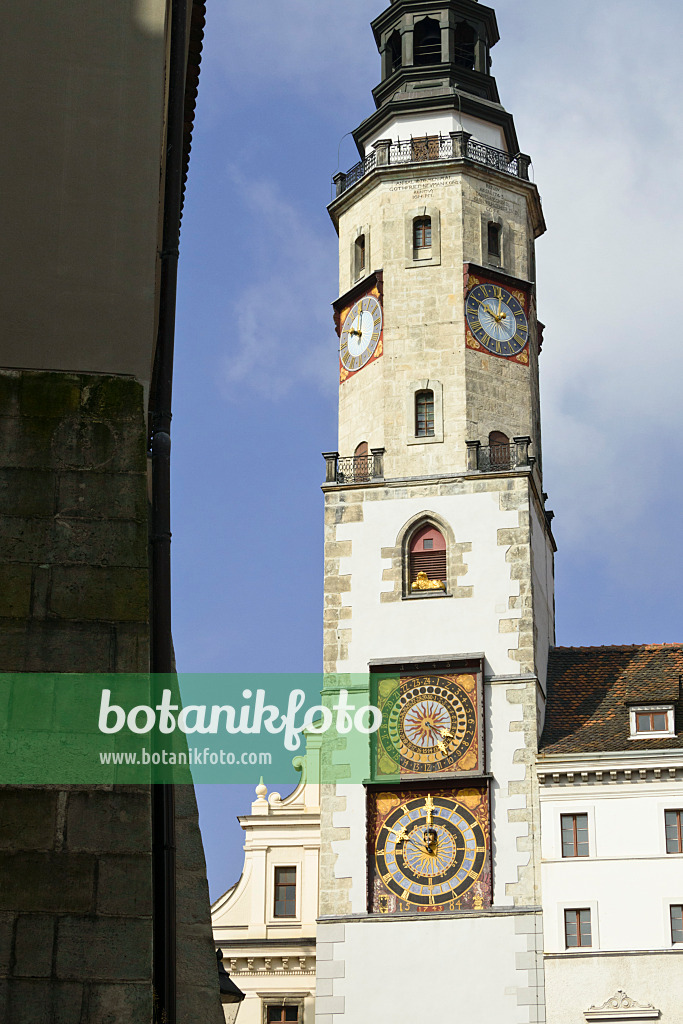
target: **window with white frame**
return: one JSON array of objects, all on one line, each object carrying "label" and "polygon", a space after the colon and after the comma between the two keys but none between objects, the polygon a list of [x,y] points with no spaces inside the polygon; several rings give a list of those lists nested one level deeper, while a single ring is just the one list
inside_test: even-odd
[{"label": "window with white frame", "polygon": [[667,705],[651,705],[631,706],[630,711],[630,739],[657,738],[675,736],[674,708],[672,704]]},{"label": "window with white frame", "polygon": [[683,944],[683,904],[670,905],[671,938],[672,944]]}]

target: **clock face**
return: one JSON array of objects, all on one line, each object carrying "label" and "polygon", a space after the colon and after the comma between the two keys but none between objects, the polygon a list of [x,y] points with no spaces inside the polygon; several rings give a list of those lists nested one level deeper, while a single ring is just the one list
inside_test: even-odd
[{"label": "clock face", "polygon": [[384,680],[379,684],[378,699],[382,714],[382,724],[377,735],[377,776],[392,774],[421,775],[447,772],[472,771],[483,768],[479,735],[478,690],[476,673],[461,673],[457,675],[426,675]]},{"label": "clock face", "polygon": [[399,751],[402,771],[421,773],[447,771],[454,768],[475,739],[477,724],[477,714],[471,698],[462,688],[449,685],[438,676],[425,676],[412,679],[388,711],[387,728],[390,741]]},{"label": "clock face", "polygon": [[482,876],[487,860],[487,840],[486,833],[476,814],[456,799],[428,794],[403,801],[385,818],[378,831],[375,850],[376,872],[386,889],[401,901],[414,907],[434,907],[460,900]]},{"label": "clock face", "polygon": [[382,310],[379,302],[372,294],[364,297],[352,306],[343,324],[340,340],[340,356],[342,364],[348,371],[354,372],[360,369],[371,359],[377,347],[382,331]]},{"label": "clock face", "polygon": [[467,322],[472,333],[481,346],[498,356],[510,357],[519,355],[528,343],[529,331],[526,315],[519,301],[503,287],[489,283],[481,283],[472,288],[467,297],[466,308]]}]

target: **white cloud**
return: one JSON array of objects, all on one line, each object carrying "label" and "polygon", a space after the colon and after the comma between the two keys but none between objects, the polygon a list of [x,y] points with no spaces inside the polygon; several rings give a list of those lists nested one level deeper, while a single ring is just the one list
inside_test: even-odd
[{"label": "white cloud", "polygon": [[227,387],[246,386],[264,396],[276,398],[298,385],[313,384],[317,389],[332,392],[335,386],[336,341],[330,308],[330,295],[336,283],[336,250],[333,231],[323,238],[317,235],[310,219],[282,196],[275,183],[266,179],[248,180],[234,169],[228,174],[234,195],[246,209],[253,229],[248,237],[255,240],[255,248],[245,254],[253,267],[251,283],[232,299],[229,315],[231,340],[230,353],[226,359],[224,380]]}]

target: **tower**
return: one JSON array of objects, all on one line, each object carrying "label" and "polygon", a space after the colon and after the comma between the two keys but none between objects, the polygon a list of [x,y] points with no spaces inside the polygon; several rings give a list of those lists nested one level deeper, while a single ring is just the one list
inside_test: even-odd
[{"label": "tower", "polygon": [[520,152],[512,116],[501,106],[489,54],[499,38],[494,11],[475,0],[396,0],[371,24],[381,58],[382,80],[373,93],[376,109],[353,133],[361,160],[347,173],[334,176],[336,195],[328,209],[339,235],[340,295],[333,305],[340,342],[339,451],[326,453],[324,670],[331,697],[341,676],[383,709],[384,725],[368,748],[367,779],[322,787],[320,910],[316,1019],[320,1024],[408,1019],[427,1008],[437,1017],[521,1024],[544,1019],[536,789],[533,767],[543,720],[548,650],[554,639],[553,540],[543,491],[538,378],[542,328],[537,319],[534,247],[545,226],[538,191],[529,178],[529,157]]}]

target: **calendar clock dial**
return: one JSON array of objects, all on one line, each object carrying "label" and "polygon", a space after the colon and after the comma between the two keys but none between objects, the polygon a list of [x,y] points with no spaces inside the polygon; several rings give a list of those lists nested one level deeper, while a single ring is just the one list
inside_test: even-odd
[{"label": "calendar clock dial", "polygon": [[469,328],[476,341],[486,350],[498,356],[506,358],[519,356],[527,346],[529,338],[529,327],[525,311],[518,299],[502,286],[491,283],[481,283],[474,286],[468,294],[466,305],[466,315]]},{"label": "calendar clock dial", "polygon": [[416,908],[441,906],[461,899],[482,876],[487,862],[488,845],[486,832],[477,815],[463,803],[449,797],[427,794],[402,801],[382,822],[377,835],[375,853],[377,874],[388,891],[401,902]]},{"label": "calendar clock dial", "polygon": [[401,774],[423,776],[433,774],[483,771],[483,747],[480,736],[481,698],[477,672],[466,672],[453,675],[428,674],[381,681],[378,690],[378,701],[383,717],[376,743],[377,775]]},{"label": "calendar clock dial", "polygon": [[366,295],[352,306],[343,323],[340,339],[340,358],[342,365],[347,371],[356,372],[368,363],[376,351],[382,332],[383,317],[380,303],[373,295]]}]

